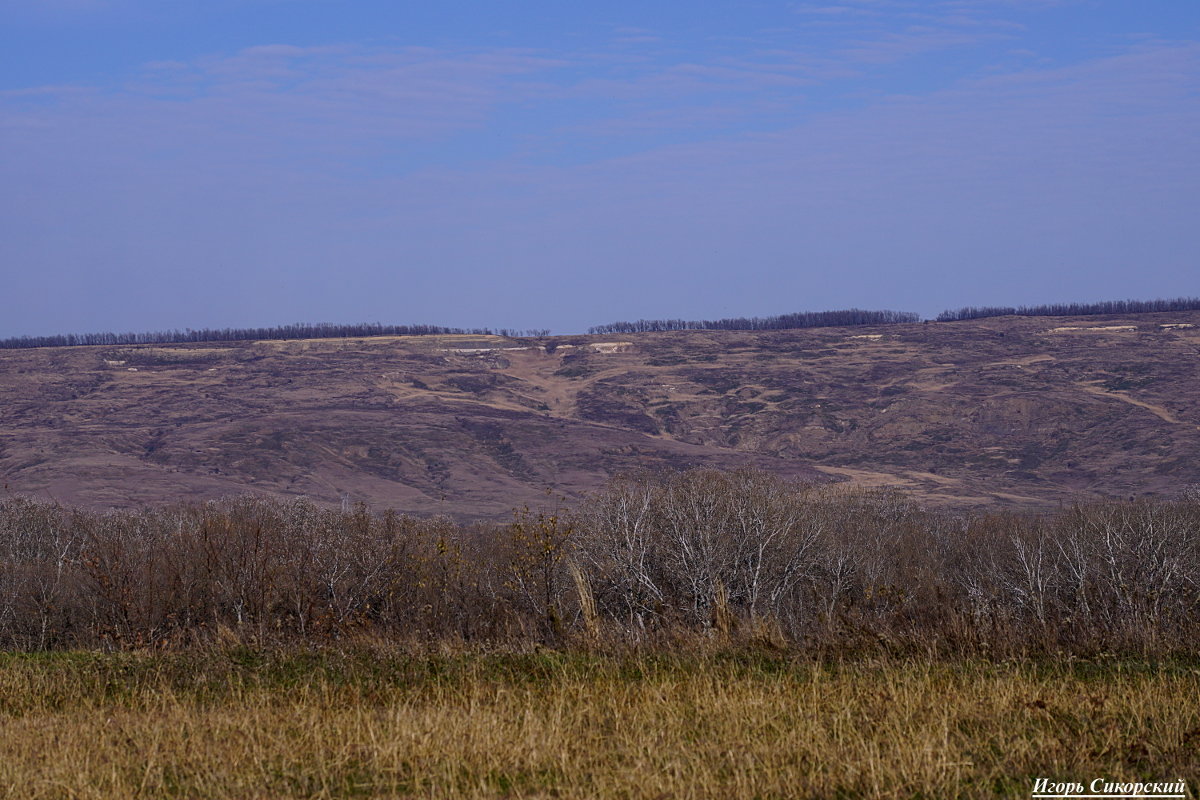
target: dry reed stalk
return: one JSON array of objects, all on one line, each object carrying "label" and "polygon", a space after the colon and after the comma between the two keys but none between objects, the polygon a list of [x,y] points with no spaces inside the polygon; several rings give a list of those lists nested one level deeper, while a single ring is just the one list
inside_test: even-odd
[{"label": "dry reed stalk", "polygon": [[591,647],[598,643],[600,636],[599,616],[594,595],[587,577],[573,559],[567,565],[578,595],[581,614],[584,625],[585,640]]},{"label": "dry reed stalk", "polygon": [[734,619],[730,607],[728,593],[723,582],[719,579],[715,581],[714,592],[713,623],[714,628],[722,639],[728,638],[733,629]]}]

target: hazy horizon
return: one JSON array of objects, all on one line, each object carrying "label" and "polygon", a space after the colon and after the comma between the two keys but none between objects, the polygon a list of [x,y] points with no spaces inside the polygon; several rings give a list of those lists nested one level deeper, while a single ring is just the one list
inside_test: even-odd
[{"label": "hazy horizon", "polygon": [[710,319],[852,308],[912,311],[927,319],[948,308],[1197,296],[1200,165],[1200,4],[1074,0],[850,0],[820,3],[615,3],[583,8],[536,1],[508,9],[470,1],[415,7],[370,0],[346,7],[321,0],[189,0],[166,7],[145,0],[0,0],[0,250],[5,299],[0,336],[369,322],[583,332],[589,326],[642,318]]}]

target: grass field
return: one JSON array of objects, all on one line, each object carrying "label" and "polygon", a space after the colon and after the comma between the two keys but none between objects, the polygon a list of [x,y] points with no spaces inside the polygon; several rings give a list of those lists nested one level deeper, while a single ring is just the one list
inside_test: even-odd
[{"label": "grass field", "polygon": [[553,652],[417,652],[377,645],[340,650],[259,650],[235,647],[165,653],[63,653],[0,656],[0,795],[25,798],[455,797],[787,798],[796,797],[1029,797],[1034,778],[1186,780],[1194,798],[1200,773],[1200,662],[1018,661],[879,659],[822,662],[753,650],[602,654]]}]

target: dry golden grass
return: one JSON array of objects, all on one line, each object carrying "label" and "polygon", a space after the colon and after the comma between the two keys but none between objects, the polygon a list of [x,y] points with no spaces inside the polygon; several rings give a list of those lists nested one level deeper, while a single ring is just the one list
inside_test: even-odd
[{"label": "dry golden grass", "polygon": [[294,797],[552,797],[691,798],[850,797],[1029,797],[1033,777],[1190,780],[1200,775],[1200,671],[1194,661],[1159,664],[928,662],[915,659],[821,664],[750,652],[597,656],[559,653],[415,655],[373,648],[346,652],[257,652],[243,649],[175,654],[62,654],[0,657],[0,794],[21,798]]}]

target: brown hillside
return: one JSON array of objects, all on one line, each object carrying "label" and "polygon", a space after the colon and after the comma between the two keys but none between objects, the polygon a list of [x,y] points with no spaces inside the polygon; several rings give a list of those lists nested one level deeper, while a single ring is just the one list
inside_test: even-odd
[{"label": "brown hillside", "polygon": [[1200,311],[1115,317],[999,318],[963,322],[762,332],[690,332],[521,339],[467,335],[0,351],[0,479],[8,490],[97,508],[255,491],[337,502],[344,498],[410,511],[498,517],[519,503],[546,503],[546,491],[571,498],[618,472],[647,467],[755,465],[808,479],[902,486],[935,503],[1047,506],[1087,494],[1122,496],[1173,492],[1200,480]]}]

